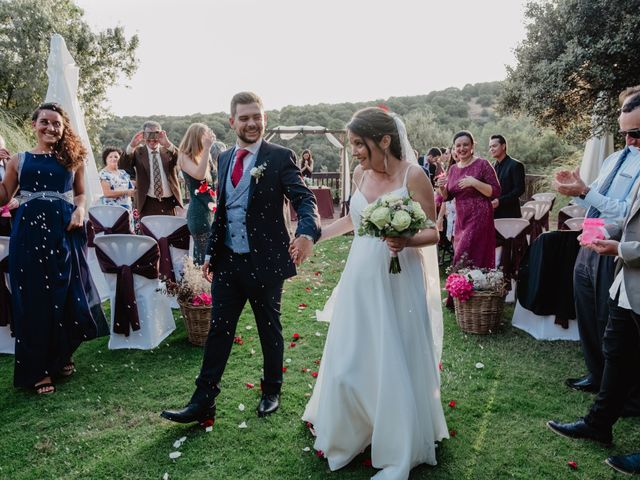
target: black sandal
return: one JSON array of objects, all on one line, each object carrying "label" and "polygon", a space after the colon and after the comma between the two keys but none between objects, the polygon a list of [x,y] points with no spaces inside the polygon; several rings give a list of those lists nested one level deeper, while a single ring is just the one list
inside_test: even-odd
[{"label": "black sandal", "polygon": [[56,389],[55,385],[53,383],[49,382],[44,382],[46,383],[42,383],[35,385],[34,384],[34,389],[37,395],[46,395],[55,393]]}]

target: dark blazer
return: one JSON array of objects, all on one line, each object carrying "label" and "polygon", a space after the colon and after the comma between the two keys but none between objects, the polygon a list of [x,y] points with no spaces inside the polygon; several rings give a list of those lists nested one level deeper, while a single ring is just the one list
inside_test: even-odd
[{"label": "dark blazer", "polygon": [[[266,165],[260,179],[251,178],[246,215],[246,227],[251,258],[256,271],[263,281],[283,280],[296,274],[296,269],[288,252],[290,237],[286,227],[284,216],[284,199],[288,198],[297,214],[298,220],[296,235],[304,234],[309,235],[316,241],[320,236],[320,221],[315,197],[303,180],[293,151],[275,144],[270,144],[263,140],[256,159],[255,166]],[[215,275],[217,261],[221,253],[226,249],[225,240],[227,223],[225,189],[235,147],[220,154],[218,161],[218,186],[217,191],[218,205],[206,254],[211,255],[210,266]]]},{"label": "dark blazer", "polygon": [[525,174],[524,165],[519,161],[514,159],[507,155],[501,162],[496,161],[494,166],[501,188],[501,194],[498,198],[499,202],[499,206],[494,211],[494,218],[521,218],[521,214],[519,198],[525,191]]},{"label": "dark blazer", "polygon": [[[150,161],[147,146],[143,145],[137,147],[130,155],[126,153],[126,149],[120,160],[120,167],[130,172],[135,168],[136,190],[135,188],[136,201],[136,205],[139,211],[143,209],[151,182],[151,176]],[[177,167],[178,149],[174,146],[169,150],[160,145],[160,157],[164,171],[177,206],[183,207],[177,172]]]}]

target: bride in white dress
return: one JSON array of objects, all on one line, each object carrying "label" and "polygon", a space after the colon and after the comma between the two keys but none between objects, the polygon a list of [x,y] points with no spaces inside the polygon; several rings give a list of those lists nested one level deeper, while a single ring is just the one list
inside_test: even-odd
[{"label": "bride in white dress", "polygon": [[[386,240],[356,234],[363,209],[383,194],[390,193],[411,197],[420,203],[430,219],[435,220],[433,189],[423,170],[418,166],[401,120],[378,108],[367,108],[356,113],[347,126],[353,155],[359,162],[353,173],[354,189],[349,214],[322,230],[322,241],[354,230],[355,234],[349,255],[338,286],[324,313],[330,316],[330,324],[316,386],[302,418],[314,425],[316,439],[314,447],[323,452],[332,471],[343,467],[370,445],[372,465],[379,470],[374,479],[406,479],[413,467],[423,463],[436,465],[435,442],[449,437],[440,397],[440,381],[438,367],[442,338],[442,319],[436,257],[432,247],[422,248],[437,243],[439,233],[433,228],[426,229],[411,238],[390,238]],[[389,274],[390,252],[397,251],[402,270],[399,274]],[[432,269],[430,278],[424,269]],[[430,253],[429,262],[425,262],[425,255]]]}]

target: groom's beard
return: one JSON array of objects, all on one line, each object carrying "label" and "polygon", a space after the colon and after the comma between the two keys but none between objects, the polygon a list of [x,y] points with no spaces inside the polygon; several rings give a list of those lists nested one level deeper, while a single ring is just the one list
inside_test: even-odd
[{"label": "groom's beard", "polygon": [[252,139],[248,138],[245,134],[238,132],[236,132],[237,137],[247,144],[252,144],[257,142],[263,137],[264,133],[264,129],[260,130],[259,129],[252,132],[250,133],[258,133],[258,137],[254,139]]}]

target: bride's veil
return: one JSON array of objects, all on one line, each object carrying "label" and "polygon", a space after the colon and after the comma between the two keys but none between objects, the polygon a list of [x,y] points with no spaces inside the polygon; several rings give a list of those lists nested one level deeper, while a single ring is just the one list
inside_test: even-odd
[{"label": "bride's veil", "polygon": [[[434,352],[438,363],[441,358],[443,346],[443,316],[437,250],[435,244],[418,249],[421,255],[426,289],[427,304],[431,326],[434,345]],[[419,165],[414,151],[408,139],[406,128],[399,116],[395,114],[391,114],[395,122],[399,134],[403,159],[412,164]]]}]

